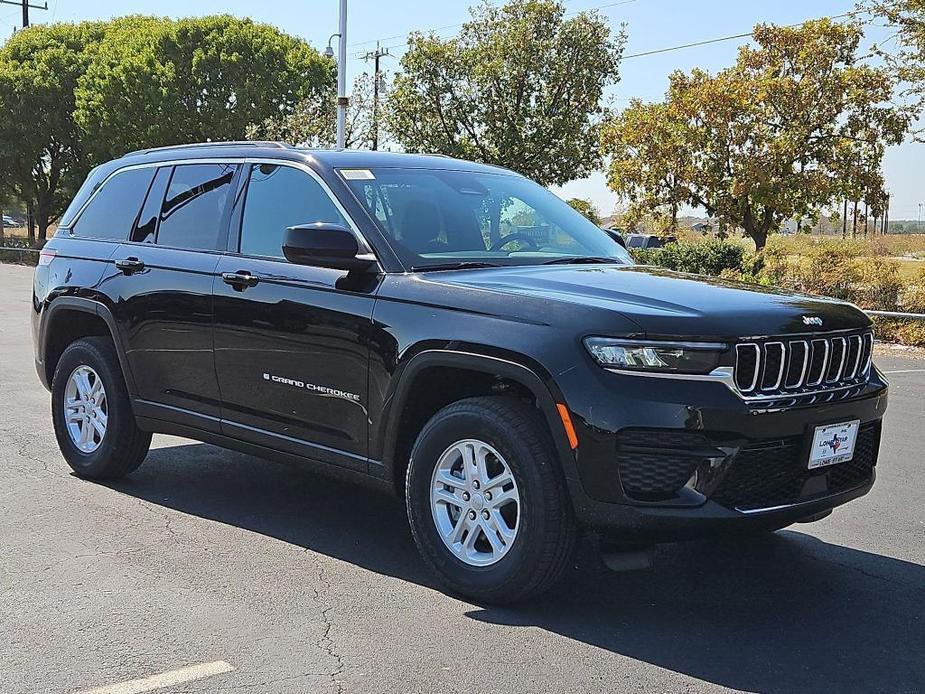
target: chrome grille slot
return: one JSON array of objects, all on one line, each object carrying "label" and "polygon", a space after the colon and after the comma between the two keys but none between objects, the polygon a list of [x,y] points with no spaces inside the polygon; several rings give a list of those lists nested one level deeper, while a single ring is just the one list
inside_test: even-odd
[{"label": "chrome grille slot", "polygon": [[773,391],[779,388],[783,377],[784,367],[786,362],[785,355],[785,348],[783,342],[769,342],[764,344],[763,365],[761,384],[762,391]]},{"label": "chrome grille slot", "polygon": [[784,386],[787,390],[798,388],[803,385],[805,380],[809,362],[810,350],[809,343],[804,340],[798,340],[789,342],[789,347],[788,364]]},{"label": "chrome grille slot", "polygon": [[860,361],[862,350],[862,337],[859,335],[853,335],[848,338],[848,348],[845,368],[843,372],[844,377],[849,378],[855,377],[860,372]]},{"label": "chrome grille slot", "polygon": [[735,380],[737,388],[744,393],[753,391],[757,385],[759,371],[760,357],[760,349],[757,344],[750,343],[736,345],[736,362]]},{"label": "chrome grille slot", "polygon": [[734,371],[735,388],[748,399],[791,398],[799,396],[812,396],[829,400],[833,397],[852,397],[856,390],[839,394],[835,391],[860,387],[865,382],[869,371],[873,341],[872,332],[859,332],[855,333],[808,337],[788,340],[761,339],[736,345],[736,363]]},{"label": "chrome grille slot", "polygon": [[838,381],[843,371],[846,359],[846,339],[843,337],[838,337],[830,340],[830,357],[828,367],[826,371],[826,383],[834,383]]},{"label": "chrome grille slot", "polygon": [[862,336],[861,367],[860,375],[866,375],[870,369],[872,353],[873,339],[872,333],[867,333]]},{"label": "chrome grille slot", "polygon": [[828,363],[829,349],[830,351],[828,340],[820,339],[814,339],[811,343],[812,349],[811,360],[806,385],[811,386],[815,386],[821,383]]}]

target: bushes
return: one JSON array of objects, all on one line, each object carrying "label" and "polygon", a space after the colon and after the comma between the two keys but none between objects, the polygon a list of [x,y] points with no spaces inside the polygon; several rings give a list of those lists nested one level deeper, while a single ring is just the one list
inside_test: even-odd
[{"label": "bushes", "polygon": [[744,247],[732,241],[716,239],[709,239],[704,241],[691,243],[681,242],[671,243],[659,249],[635,249],[631,251],[636,261],[641,264],[655,265],[683,272],[711,275],[720,275],[726,270],[741,272],[746,261],[746,253]]},{"label": "bushes", "polygon": [[[783,239],[775,237],[760,255],[749,254],[737,242],[712,239],[701,242],[668,244],[665,248],[632,252],[637,262],[661,266],[680,271],[719,276],[781,287],[811,294],[834,297],[854,303],[863,309],[925,313],[925,268],[910,278],[904,280],[898,262],[881,254],[873,255],[869,244],[859,241],[835,239],[816,239],[808,237]],[[925,321],[886,319],[875,319],[879,339],[925,347]]]}]

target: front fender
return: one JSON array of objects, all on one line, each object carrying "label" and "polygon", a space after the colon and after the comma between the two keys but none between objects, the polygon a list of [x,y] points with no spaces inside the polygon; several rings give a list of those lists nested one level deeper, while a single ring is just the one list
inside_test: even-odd
[{"label": "front fender", "polygon": [[546,420],[566,478],[577,479],[575,460],[557,405],[564,402],[553,379],[539,365],[531,364],[527,365],[495,350],[480,351],[476,346],[455,346],[450,347],[426,348],[411,355],[398,366],[390,382],[379,423],[379,435],[380,449],[371,451],[371,456],[374,460],[380,455],[386,474],[391,476],[398,462],[395,458],[403,411],[412,395],[412,391],[416,376],[425,369],[436,367],[467,369],[505,378],[524,386],[533,394]]}]

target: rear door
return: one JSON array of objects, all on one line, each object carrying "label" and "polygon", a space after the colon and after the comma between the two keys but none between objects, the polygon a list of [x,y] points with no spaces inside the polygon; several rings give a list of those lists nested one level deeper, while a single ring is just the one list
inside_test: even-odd
[{"label": "rear door", "polygon": [[281,253],[283,234],[288,226],[316,222],[330,222],[353,226],[319,178],[304,167],[279,163],[254,163],[242,176],[241,194],[232,220],[231,247],[219,264],[214,290],[216,369],[222,393],[223,431],[232,436],[311,458],[358,469],[366,468],[368,424],[367,406],[367,379],[372,310],[379,279],[367,277],[357,283],[343,271],[290,264]]},{"label": "rear door", "polygon": [[236,164],[208,162],[159,167],[130,241],[122,244],[112,256],[114,265],[106,292],[115,298],[114,313],[123,333],[126,352],[137,387],[136,414],[218,431],[220,411],[219,391],[215,374],[212,329],[212,282],[221,254],[227,243],[227,229],[238,168]]}]

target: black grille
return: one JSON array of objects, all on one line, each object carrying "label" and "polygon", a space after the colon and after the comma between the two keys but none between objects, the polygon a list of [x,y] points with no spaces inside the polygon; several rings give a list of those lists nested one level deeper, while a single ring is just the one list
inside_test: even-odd
[{"label": "black grille", "polygon": [[866,332],[799,338],[773,338],[738,344],[736,348],[735,385],[746,398],[812,394],[820,391],[853,386],[865,382],[869,370],[873,339],[872,333]]},{"label": "black grille", "polygon": [[688,481],[703,458],[697,454],[696,448],[702,449],[709,445],[708,439],[703,435],[691,432],[654,430],[648,429],[628,429],[621,432],[618,441],[617,456],[621,483],[627,496],[638,500],[653,501],[672,499]]},{"label": "black grille", "polygon": [[711,496],[713,500],[729,508],[744,510],[776,506],[839,493],[860,486],[870,480],[877,459],[880,437],[880,423],[876,422],[860,427],[853,460],[814,470],[808,470],[803,436],[745,447],[736,455],[721,482]]}]

